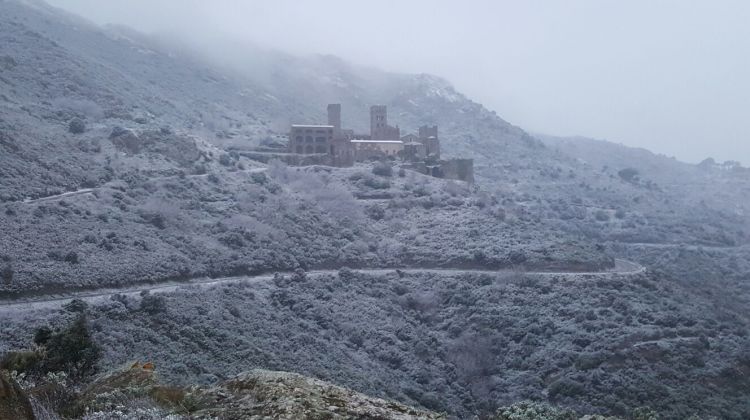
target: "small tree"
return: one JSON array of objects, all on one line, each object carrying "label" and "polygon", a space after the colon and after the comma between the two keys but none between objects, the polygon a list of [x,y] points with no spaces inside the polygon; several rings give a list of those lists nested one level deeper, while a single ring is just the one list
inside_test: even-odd
[{"label": "small tree", "polygon": [[46,357],[42,363],[44,372],[66,372],[71,378],[80,379],[88,376],[96,371],[96,366],[101,354],[101,350],[94,342],[89,331],[85,314],[79,314],[67,328],[60,332],[52,334],[46,341]]}]

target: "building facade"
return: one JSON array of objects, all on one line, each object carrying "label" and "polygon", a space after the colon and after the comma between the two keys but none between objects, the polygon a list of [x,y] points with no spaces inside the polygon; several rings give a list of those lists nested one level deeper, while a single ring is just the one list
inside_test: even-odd
[{"label": "building facade", "polygon": [[332,146],[334,142],[334,125],[292,125],[289,136],[288,150],[290,153],[305,154],[326,154],[333,152]]}]

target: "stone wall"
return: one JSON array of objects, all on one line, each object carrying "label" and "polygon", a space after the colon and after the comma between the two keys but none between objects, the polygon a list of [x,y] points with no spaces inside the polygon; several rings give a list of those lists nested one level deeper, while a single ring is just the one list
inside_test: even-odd
[{"label": "stone wall", "polygon": [[469,183],[474,183],[473,168],[473,159],[450,159],[448,160],[440,160],[433,164],[428,164],[423,161],[409,163],[402,166],[403,168],[413,170],[433,177],[463,181]]},{"label": "stone wall", "polygon": [[449,159],[449,160],[440,160],[440,169],[443,175],[443,178],[461,180],[470,183],[474,183],[473,168],[473,159]]}]

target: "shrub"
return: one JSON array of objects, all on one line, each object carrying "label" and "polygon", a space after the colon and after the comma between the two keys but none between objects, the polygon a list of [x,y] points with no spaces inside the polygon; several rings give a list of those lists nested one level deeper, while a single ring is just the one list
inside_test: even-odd
[{"label": "shrub", "polygon": [[548,390],[548,394],[550,398],[554,398],[557,396],[576,397],[582,395],[585,391],[584,386],[580,383],[571,379],[567,378],[562,378],[550,384]]},{"label": "shrub", "polygon": [[251,178],[253,182],[260,185],[264,185],[268,182],[268,178],[265,173],[261,172],[256,172],[251,174]]},{"label": "shrub", "polygon": [[2,270],[0,272],[0,277],[2,277],[3,284],[7,286],[8,286],[12,283],[14,275],[14,271],[12,265],[13,264],[9,261],[4,263]]},{"label": "shrub", "polygon": [[605,222],[610,220],[610,216],[609,215],[606,211],[602,210],[599,210],[595,212],[595,218],[596,220],[601,222]]},{"label": "shrub", "polygon": [[166,229],[166,218],[162,213],[158,212],[144,212],[140,214],[141,218],[155,227],[161,230]]},{"label": "shrub", "polygon": [[80,313],[85,312],[88,307],[87,303],[80,299],[74,299],[69,302],[63,305],[63,309],[69,312]]},{"label": "shrub", "polygon": [[377,205],[371,205],[366,208],[365,212],[368,216],[369,217],[374,220],[382,220],[385,216],[385,211],[381,206]]},{"label": "shrub", "polygon": [[72,264],[78,264],[79,262],[79,258],[78,254],[74,251],[69,251],[64,257],[64,261],[69,263]]},{"label": "shrub", "polygon": [[226,154],[222,154],[219,158],[219,163],[223,166],[231,166],[232,162],[230,155],[225,153]]},{"label": "shrub", "polygon": [[85,123],[79,118],[74,118],[69,122],[68,131],[71,133],[76,134],[80,134],[85,132],[86,128]]},{"label": "shrub", "polygon": [[404,168],[400,168],[398,171],[398,176],[402,178],[406,176],[406,173]]},{"label": "shrub", "polygon": [[632,168],[626,168],[619,171],[618,174],[620,178],[628,182],[632,182],[636,181],[639,174],[639,173],[636,169]]},{"label": "shrub", "polygon": [[43,326],[36,329],[35,332],[33,342],[39,346],[43,346],[47,344],[51,338],[53,334],[52,329],[47,326]]},{"label": "shrub", "polygon": [[166,312],[166,300],[163,296],[153,295],[146,291],[141,293],[142,299],[140,303],[140,309],[150,315],[154,315],[160,313]]},{"label": "shrub", "polygon": [[207,169],[205,165],[201,163],[194,165],[194,174],[197,175],[204,175],[207,173]]},{"label": "shrub", "polygon": [[96,371],[96,366],[101,354],[100,348],[93,342],[88,327],[86,318],[83,313],[75,318],[72,324],[62,331],[51,335],[45,347],[46,355],[41,364],[43,372],[66,372],[72,378],[83,379]]},{"label": "shrub", "polygon": [[38,366],[42,358],[42,353],[38,351],[14,351],[6,353],[0,362],[0,369],[9,371],[10,372],[26,373],[33,372]]},{"label": "shrub", "polygon": [[375,175],[381,176],[392,177],[393,173],[393,169],[390,163],[386,162],[378,162],[373,166],[372,173]]},{"label": "shrub", "polygon": [[371,188],[376,189],[386,189],[390,188],[390,182],[386,180],[381,180],[376,178],[370,177],[368,177],[364,179],[364,185]]}]

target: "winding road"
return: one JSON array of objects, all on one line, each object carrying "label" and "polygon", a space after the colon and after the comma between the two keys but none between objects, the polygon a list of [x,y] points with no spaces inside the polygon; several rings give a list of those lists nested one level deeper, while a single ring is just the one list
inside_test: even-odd
[{"label": "winding road", "polygon": [[[206,287],[225,284],[246,283],[252,284],[272,281],[275,274],[264,274],[253,276],[238,276],[215,278],[199,278],[188,281],[172,281],[156,284],[129,286],[118,288],[108,288],[35,297],[26,299],[0,300],[0,312],[16,312],[64,305],[74,299],[79,299],[89,302],[101,301],[115,294],[130,295],[136,295],[145,291],[157,293],[171,292],[183,287],[195,286],[200,287]],[[646,268],[636,263],[616,258],[614,268],[604,271],[583,272],[573,271],[521,271],[522,274],[549,277],[567,276],[572,277],[587,276],[632,275],[643,273]],[[437,268],[381,268],[377,269],[359,269],[351,271],[370,274],[386,274],[396,272],[404,274],[431,273],[453,275],[468,273],[492,275],[502,273],[512,273],[512,270],[492,270]],[[313,270],[305,273],[313,277],[337,274],[339,270]],[[288,275],[292,272],[280,272],[279,274]]]}]

